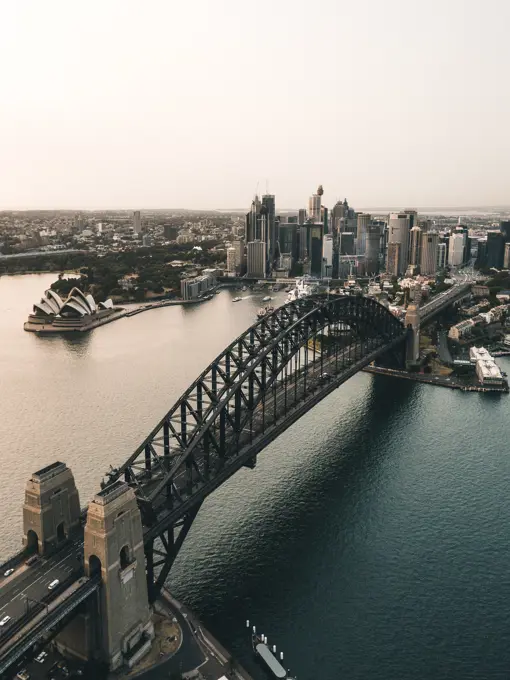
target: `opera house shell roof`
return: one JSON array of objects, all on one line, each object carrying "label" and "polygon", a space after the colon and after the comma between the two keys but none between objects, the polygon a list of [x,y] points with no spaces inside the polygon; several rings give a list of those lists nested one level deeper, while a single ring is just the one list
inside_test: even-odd
[{"label": "opera house shell roof", "polygon": [[33,306],[33,315],[39,317],[53,317],[58,316],[62,317],[81,318],[95,314],[100,311],[114,308],[111,299],[101,302],[97,306],[92,294],[85,294],[75,286],[69,294],[65,301],[54,291],[50,289],[45,292],[41,301]]}]

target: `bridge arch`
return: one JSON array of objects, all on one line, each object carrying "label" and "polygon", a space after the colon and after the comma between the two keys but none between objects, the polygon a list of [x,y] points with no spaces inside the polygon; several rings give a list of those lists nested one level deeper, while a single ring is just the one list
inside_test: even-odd
[{"label": "bridge arch", "polygon": [[[203,499],[243,465],[253,465],[258,452],[315,404],[368,363],[404,344],[407,334],[405,326],[376,300],[359,296],[328,296],[322,295],[299,300],[281,307],[257,322],[232,342],[206,369],[186,391],[129,459],[119,468],[108,473],[108,483],[122,477],[135,491],[142,516],[149,582],[154,579],[154,567],[163,566],[156,582],[160,586],[179,547]],[[174,534],[176,528],[180,531],[176,540]]]}]

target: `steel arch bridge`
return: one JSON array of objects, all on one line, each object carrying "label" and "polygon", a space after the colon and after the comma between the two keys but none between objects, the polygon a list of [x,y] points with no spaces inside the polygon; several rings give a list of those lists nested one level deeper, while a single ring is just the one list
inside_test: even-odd
[{"label": "steel arch bridge", "polygon": [[372,361],[395,352],[403,358],[407,329],[387,309],[372,299],[359,296],[335,296],[317,295],[286,304],[258,321],[230,344],[205,370],[185,392],[124,464],[108,473],[104,485],[123,478],[135,491],[143,523],[149,598],[154,599],[164,583],[177,554],[204,499],[243,466],[254,467],[257,453],[333,390]]}]

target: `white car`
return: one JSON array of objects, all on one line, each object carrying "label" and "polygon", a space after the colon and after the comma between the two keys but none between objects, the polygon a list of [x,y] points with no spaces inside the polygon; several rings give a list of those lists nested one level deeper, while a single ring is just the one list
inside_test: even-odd
[{"label": "white car", "polygon": [[43,651],[36,657],[35,656],[35,661],[37,661],[39,663],[43,663],[47,656],[48,655],[47,652]]},{"label": "white car", "polygon": [[8,577],[9,576],[13,573],[14,573],[14,569],[12,568],[8,568],[4,573],[4,577]]},{"label": "white car", "polygon": [[58,586],[60,582],[59,579],[55,579],[48,585],[48,589],[51,590],[52,590]]},{"label": "white car", "polygon": [[0,626],[4,626],[5,625],[10,621],[11,617],[7,615],[0,620]]}]

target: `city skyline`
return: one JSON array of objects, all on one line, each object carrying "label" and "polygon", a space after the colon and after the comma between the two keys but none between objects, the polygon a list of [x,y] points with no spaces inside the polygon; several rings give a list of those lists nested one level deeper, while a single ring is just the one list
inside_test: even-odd
[{"label": "city skyline", "polygon": [[[2,3],[0,18],[4,31],[0,55],[9,66],[2,78],[3,96],[10,105],[0,107],[0,209],[162,209],[172,205],[195,209],[213,209],[228,205],[244,207],[257,190],[257,181],[279,196],[279,205],[297,209],[306,202],[311,187],[323,183],[325,206],[347,195],[355,206],[407,207],[476,205],[503,206],[508,202],[510,140],[505,130],[510,97],[503,85],[509,65],[505,31],[510,17],[510,7],[499,0],[489,0],[481,9],[475,0],[433,1],[422,7],[398,0],[357,4],[326,0],[317,3],[261,0],[254,9],[226,0],[213,6],[204,0],[178,5],[155,1],[146,7],[134,2],[88,2],[86,8],[57,0],[40,3]],[[251,105],[263,97],[268,106]],[[312,14],[317,31],[310,32]]]}]

